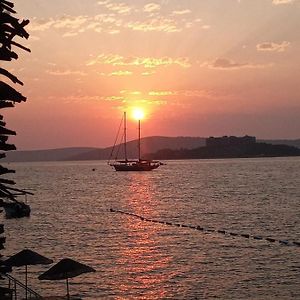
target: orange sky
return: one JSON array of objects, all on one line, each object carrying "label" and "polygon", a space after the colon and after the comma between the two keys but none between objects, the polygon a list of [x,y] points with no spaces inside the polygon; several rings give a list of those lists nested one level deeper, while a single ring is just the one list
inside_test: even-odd
[{"label": "orange sky", "polygon": [[[99,1],[93,0],[16,0],[15,5],[20,17],[29,18],[32,23],[27,27],[32,37],[24,43],[31,47],[32,54],[20,53],[19,61],[2,64],[17,75],[26,84],[18,90],[28,97],[27,102],[4,112],[8,127],[19,132],[14,141],[19,149],[36,149],[81,146],[103,147],[111,145],[124,110],[136,106],[144,108],[147,116],[142,125],[143,135],[187,136],[254,135],[260,138],[300,138],[300,58],[300,0],[164,0],[158,1],[128,0],[124,1],[106,0]],[[129,122],[129,139],[136,138],[136,123]]]}]

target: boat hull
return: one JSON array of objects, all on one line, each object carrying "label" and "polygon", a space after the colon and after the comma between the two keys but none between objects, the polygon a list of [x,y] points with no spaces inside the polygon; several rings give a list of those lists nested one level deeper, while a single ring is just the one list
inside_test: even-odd
[{"label": "boat hull", "polygon": [[29,205],[24,203],[25,202],[14,202],[10,203],[5,203],[3,206],[3,207],[5,211],[5,216],[7,219],[16,218],[29,217],[30,215],[31,210]]},{"label": "boat hull", "polygon": [[112,165],[116,171],[121,171],[125,172],[130,171],[151,171],[158,168],[159,166],[159,164],[150,164],[137,163],[133,164],[114,164]]}]

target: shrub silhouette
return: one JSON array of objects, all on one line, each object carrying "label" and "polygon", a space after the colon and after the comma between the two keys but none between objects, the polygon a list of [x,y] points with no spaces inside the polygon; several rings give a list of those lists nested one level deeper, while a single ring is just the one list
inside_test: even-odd
[{"label": "shrub silhouette", "polygon": [[[14,9],[14,5],[12,2],[4,0],[0,0],[0,61],[10,61],[18,59],[18,55],[15,51],[16,48],[30,52],[31,50],[14,41],[15,37],[18,37],[28,39],[29,35],[24,28],[29,22],[29,20],[20,20],[13,16],[17,13]],[[26,100],[26,98],[14,88],[10,85],[15,84],[23,85],[23,82],[14,75],[4,68],[0,67],[0,109],[14,107],[15,103],[19,103]],[[16,201],[17,196],[21,194],[26,194],[27,192],[17,188],[14,188],[15,183],[13,180],[4,178],[7,174],[16,172],[0,165],[0,199],[2,206],[8,201]],[[16,132],[7,128],[2,114],[0,114],[0,159],[5,158],[5,152],[16,149],[15,145],[7,143],[9,136],[16,135]],[[0,249],[2,248],[6,238],[2,237],[0,239]],[[3,225],[0,224],[0,234],[3,234]]]}]

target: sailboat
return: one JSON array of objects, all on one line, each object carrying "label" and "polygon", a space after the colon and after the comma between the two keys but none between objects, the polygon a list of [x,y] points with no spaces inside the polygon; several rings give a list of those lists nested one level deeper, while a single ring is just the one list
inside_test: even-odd
[{"label": "sailboat", "polygon": [[[160,166],[164,164],[159,161],[157,161],[142,159],[141,156],[141,121],[139,118],[138,123],[138,159],[128,159],[127,154],[127,135],[126,116],[126,112],[124,112],[123,121],[124,122],[123,126],[124,131],[123,133],[124,141],[123,145],[124,149],[124,156],[125,156],[123,160],[116,160],[112,163],[108,162],[110,166],[111,166],[117,171],[151,171],[158,168]],[[111,157],[114,151],[115,145],[114,146],[111,155]]]}]

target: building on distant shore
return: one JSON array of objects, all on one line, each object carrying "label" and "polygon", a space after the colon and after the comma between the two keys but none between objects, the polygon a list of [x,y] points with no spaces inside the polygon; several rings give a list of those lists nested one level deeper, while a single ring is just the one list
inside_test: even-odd
[{"label": "building on distant shore", "polygon": [[215,146],[213,147],[220,146],[231,146],[244,145],[255,144],[256,142],[256,137],[247,135],[243,137],[230,136],[216,137],[210,137],[206,139],[206,146]]}]

